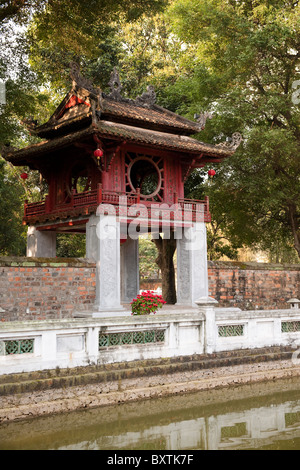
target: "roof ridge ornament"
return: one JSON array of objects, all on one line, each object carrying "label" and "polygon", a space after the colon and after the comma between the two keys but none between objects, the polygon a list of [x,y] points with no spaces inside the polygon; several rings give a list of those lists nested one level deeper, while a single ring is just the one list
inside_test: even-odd
[{"label": "roof ridge ornament", "polygon": [[119,73],[116,67],[115,66],[113,70],[111,73],[110,80],[108,84],[110,88],[111,91],[108,97],[115,100],[120,101],[124,100],[124,99],[121,95],[122,85],[120,80]]},{"label": "roof ridge ornament", "polygon": [[217,147],[225,148],[231,150],[235,151],[240,145],[243,140],[243,139],[242,135],[238,132],[234,132],[236,133],[233,133],[231,138],[226,138],[226,142],[224,142],[217,144]]},{"label": "roof ridge ornament", "polygon": [[205,127],[207,119],[211,119],[213,118],[213,114],[210,112],[203,112],[200,114],[195,114],[194,117],[199,124],[200,129],[203,130],[205,129]]},{"label": "roof ridge ornament", "polygon": [[152,106],[153,105],[156,103],[156,94],[153,85],[148,85],[147,87],[147,91],[142,93],[142,95],[137,97],[135,101],[136,101],[137,104]]},{"label": "roof ridge ornament", "polygon": [[77,86],[81,88],[83,88],[92,93],[98,96],[101,91],[100,88],[95,88],[91,80],[86,78],[81,75],[80,68],[79,64],[75,62],[71,62],[70,65],[70,76],[73,82],[73,87]]},{"label": "roof ridge ornament", "polygon": [[156,101],[156,94],[152,85],[147,86],[147,91],[142,93],[142,95],[138,96],[135,100],[123,97],[121,94],[122,86],[120,79],[119,72],[115,66],[111,73],[110,80],[108,84],[110,88],[110,93],[106,96],[109,98],[120,102],[120,101],[146,107],[149,107],[154,105]]}]

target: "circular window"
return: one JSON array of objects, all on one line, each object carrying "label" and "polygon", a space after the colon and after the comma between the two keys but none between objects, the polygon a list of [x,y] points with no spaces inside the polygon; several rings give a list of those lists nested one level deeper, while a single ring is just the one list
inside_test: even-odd
[{"label": "circular window", "polygon": [[90,190],[91,180],[88,169],[83,165],[78,164],[74,166],[71,170],[69,177],[69,183],[67,187],[67,191],[70,196],[74,192],[78,194]]},{"label": "circular window", "polygon": [[138,157],[130,162],[128,169],[128,179],[132,190],[136,191],[139,187],[141,196],[149,198],[153,197],[159,193],[161,186],[161,174],[157,165],[150,158],[146,157]]}]

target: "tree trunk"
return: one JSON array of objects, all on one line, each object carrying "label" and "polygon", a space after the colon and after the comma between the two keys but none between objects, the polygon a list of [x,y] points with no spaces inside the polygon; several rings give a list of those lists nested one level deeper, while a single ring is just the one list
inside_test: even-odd
[{"label": "tree trunk", "polygon": [[296,206],[293,202],[293,204],[289,204],[289,215],[290,225],[291,227],[294,240],[294,246],[298,254],[299,259],[300,257],[300,234],[299,219],[299,215],[298,215]]},{"label": "tree trunk", "polygon": [[161,271],[162,279],[162,295],[167,304],[175,304],[177,299],[176,295],[175,274],[175,270],[174,265],[173,258],[176,248],[176,241],[174,238],[174,232],[171,230],[170,239],[164,239],[160,235],[158,239],[154,239],[152,240],[155,244],[158,250],[158,256],[155,260]]}]

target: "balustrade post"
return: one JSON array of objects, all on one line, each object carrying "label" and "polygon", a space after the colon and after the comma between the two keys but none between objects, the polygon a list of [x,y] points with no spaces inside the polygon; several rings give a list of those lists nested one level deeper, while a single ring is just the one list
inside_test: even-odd
[{"label": "balustrade post", "polygon": [[97,204],[99,205],[101,204],[103,200],[102,185],[101,183],[98,183],[97,188]]},{"label": "balustrade post", "polygon": [[175,190],[174,195],[174,203],[177,204],[178,204],[178,194]]},{"label": "balustrade post", "polygon": [[137,191],[137,202],[139,205],[140,201],[140,188],[137,188],[136,193]]},{"label": "balustrade post", "polygon": [[216,351],[217,331],[215,311],[215,308],[218,303],[216,300],[208,296],[206,297],[201,297],[195,302],[199,308],[199,312],[204,316],[204,353],[210,354]]}]

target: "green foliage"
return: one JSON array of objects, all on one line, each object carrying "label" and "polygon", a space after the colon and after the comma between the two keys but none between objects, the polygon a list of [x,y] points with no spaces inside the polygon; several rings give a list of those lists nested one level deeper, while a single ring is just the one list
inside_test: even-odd
[{"label": "green foliage", "polygon": [[86,253],[85,234],[57,234],[57,239],[56,252],[58,257],[73,258],[84,258]]},{"label": "green foliage", "polygon": [[126,2],[119,0],[98,0],[86,2],[79,2],[75,0],[57,0],[52,2],[47,2],[46,8],[42,11],[38,11],[33,17],[27,35],[30,48],[30,61],[33,68],[38,75],[41,81],[50,80],[53,86],[64,88],[69,85],[69,66],[72,61],[78,62],[84,69],[85,76],[92,79],[95,83],[103,88],[107,85],[113,67],[117,65],[124,50],[122,42],[119,37],[121,25],[130,24],[135,21],[144,14],[149,17],[162,8],[166,4],[166,0],[130,0]]},{"label": "green foliage", "polygon": [[244,2],[213,0],[175,0],[170,7],[170,20],[179,37],[186,42],[186,48],[196,51],[194,60],[189,64],[201,63],[191,78],[187,77],[185,89],[190,85],[193,90],[194,103],[190,100],[189,109],[194,111],[198,103],[205,110],[209,109],[214,112],[214,118],[207,123],[206,130],[201,133],[201,140],[216,143],[237,131],[242,133],[244,142],[235,155],[218,167],[218,171],[213,184],[204,189],[209,194],[215,232],[229,240],[232,247],[249,246],[267,248],[272,251],[275,245],[294,246],[300,256],[300,191],[299,176],[300,154],[299,150],[300,136],[299,122],[300,108],[292,99],[293,85],[299,77],[299,49],[300,11],[298,3],[278,1]]},{"label": "green foliage", "polygon": [[0,158],[0,197],[1,201],[0,208],[0,253],[2,256],[6,255],[25,255],[26,247],[26,233],[22,224],[22,218],[21,216],[23,208],[21,204],[22,190],[20,183],[14,178],[14,174],[10,170],[9,166]]},{"label": "green foliage", "polygon": [[119,58],[119,67],[121,74],[124,94],[134,98],[145,90],[147,85],[153,85],[157,94],[157,100],[163,105],[164,88],[176,82],[176,76],[178,75],[180,66],[179,64],[181,49],[181,41],[172,34],[169,23],[164,17],[164,13],[154,16],[150,16],[145,13],[141,18],[132,23],[123,24],[119,31],[119,39],[122,45],[122,53]]},{"label": "green foliage", "polygon": [[[51,114],[70,84],[69,65],[72,60],[79,62],[85,75],[105,90],[113,66],[117,65],[120,70],[124,94],[134,98],[150,84],[156,88],[158,104],[190,118],[203,111],[213,111],[214,117],[197,137],[206,142],[218,143],[237,130],[243,134],[244,142],[234,156],[215,168],[217,173],[213,181],[207,181],[207,168],[192,173],[185,185],[186,197],[201,199],[208,193],[213,220],[208,235],[211,256],[216,257],[223,255],[234,257],[237,249],[244,246],[265,248],[278,259],[278,250],[288,254],[292,244],[300,254],[299,126],[300,106],[293,100],[294,84],[299,78],[300,5],[292,0],[239,1],[235,0],[172,0],[167,10],[163,10],[168,2],[164,0],[110,0],[80,2],[73,0],[30,0],[26,2],[0,2],[1,35],[0,68],[0,80],[5,81],[7,104],[0,107],[0,145],[9,143],[17,147],[24,146],[37,140],[25,130],[24,121],[32,116],[43,123]],[[11,199],[1,204],[5,207],[13,201],[20,206],[19,221],[22,216],[22,203],[25,198],[31,201],[40,199],[47,190],[35,172],[31,172],[25,184],[18,177],[23,169],[13,169],[7,165],[1,169],[2,186],[8,175],[16,183],[15,190],[9,193],[9,184],[2,195]],[[83,256],[83,242],[73,238],[74,250],[64,234],[58,241],[58,252]],[[154,274],[155,268],[142,263],[142,273]],[[149,251],[154,250],[152,260],[157,256],[155,245],[149,241]]]},{"label": "green foliage", "polygon": [[[100,0],[84,2],[66,0],[42,1],[29,0],[25,2],[0,2],[0,21],[1,44],[0,55],[0,80],[5,83],[6,95],[6,104],[0,105],[0,153],[3,147],[9,145],[19,148],[39,141],[27,131],[25,123],[34,117],[39,123],[45,122],[51,115],[70,85],[69,65],[72,60],[76,60],[84,67],[86,75],[98,84],[107,84],[113,66],[117,64],[119,55],[123,50],[123,45],[118,36],[120,23],[134,21],[144,13],[149,16],[162,8],[166,2],[162,0],[130,0],[125,3],[120,0]],[[38,172],[29,171],[25,168],[14,168],[1,162],[1,210],[0,249],[2,254],[25,254],[25,236],[26,228],[22,226],[23,205],[25,198],[31,202],[43,199],[47,191],[46,183],[40,180]],[[76,235],[72,237],[59,234],[57,244],[57,252],[59,256],[85,256],[85,247],[83,237]],[[25,182],[18,177],[22,171],[28,172],[29,176]]]},{"label": "green foliage", "polygon": [[148,238],[140,237],[139,240],[139,271],[141,279],[147,279],[158,278],[159,269],[155,261],[158,255],[157,249],[154,243]]}]

